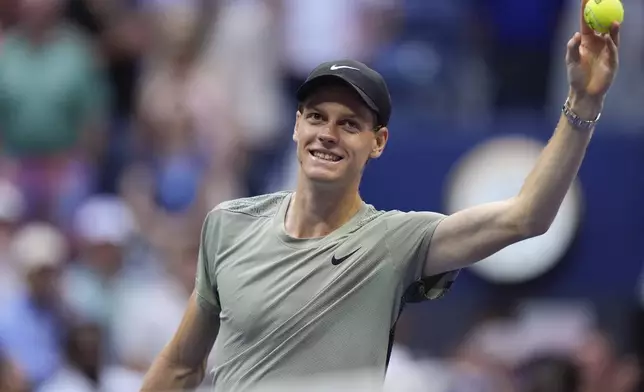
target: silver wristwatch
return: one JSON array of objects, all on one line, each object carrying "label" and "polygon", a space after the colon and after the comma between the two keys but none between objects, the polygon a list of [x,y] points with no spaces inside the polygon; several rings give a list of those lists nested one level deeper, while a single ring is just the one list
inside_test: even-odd
[{"label": "silver wristwatch", "polygon": [[584,120],[582,119],[570,109],[570,101],[568,97],[563,106],[562,112],[572,126],[578,129],[585,130],[589,130],[593,129],[601,116],[600,112],[594,120]]}]

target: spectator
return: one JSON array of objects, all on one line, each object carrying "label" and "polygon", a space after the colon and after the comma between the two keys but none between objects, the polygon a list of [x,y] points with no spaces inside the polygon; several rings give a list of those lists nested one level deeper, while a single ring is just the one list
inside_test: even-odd
[{"label": "spectator", "polygon": [[103,344],[102,329],[96,324],[89,322],[75,322],[64,340],[64,365],[58,370],[54,376],[45,382],[38,392],[122,392],[135,391],[140,388],[139,380],[120,366],[104,366],[102,352],[104,348]]},{"label": "spectator", "polygon": [[202,47],[204,28],[198,14],[199,10],[183,4],[161,6],[152,13],[153,29],[158,41],[149,56],[143,78],[139,104],[139,137],[142,153],[148,156],[153,180],[152,196],[162,210],[175,214],[184,214],[196,210],[200,220],[204,210],[224,200],[241,195],[239,135],[231,116],[230,104],[220,70],[213,69],[203,59]]},{"label": "spectator", "polygon": [[79,257],[70,266],[64,274],[65,292],[64,298],[74,312],[85,319],[98,323],[102,328],[108,328],[111,321],[114,308],[113,302],[116,294],[130,276],[131,268],[126,262],[127,246],[134,230],[131,212],[119,198],[110,196],[94,196],[83,204],[77,211],[74,221],[74,233],[79,245]]},{"label": "spectator", "polygon": [[64,359],[62,367],[57,371],[53,377],[46,381],[42,387],[37,390],[40,392],[92,392],[98,389],[100,385],[100,375],[101,371],[100,354],[101,347],[100,330],[97,325],[77,325],[70,328],[64,341]]},{"label": "spectator", "polygon": [[77,25],[86,33],[93,38],[100,49],[102,56],[106,63],[106,69],[112,92],[110,106],[112,118],[124,121],[129,120],[134,113],[135,103],[135,88],[137,84],[138,70],[138,63],[147,45],[147,37],[143,21],[134,1],[105,2],[94,0],[67,0],[66,15],[70,21]]},{"label": "spectator", "polygon": [[[207,60],[225,76],[221,79],[226,84],[224,88],[231,103],[232,117],[239,130],[246,155],[246,173],[245,189],[251,195],[265,193],[272,185],[273,177],[281,176],[278,165],[286,148],[289,144],[293,107],[286,108],[280,78],[280,41],[279,8],[274,0],[235,0],[221,2],[213,30],[213,38],[209,43]],[[288,109],[289,117],[283,117],[284,109]]]},{"label": "spectator", "polygon": [[108,139],[102,159],[97,187],[99,192],[111,193],[115,192],[119,175],[130,156],[132,122],[134,113],[139,73],[139,62],[147,46],[146,26],[135,1],[66,0],[68,5],[66,14],[70,21],[91,37],[99,50],[104,63],[111,93],[110,108],[110,122],[107,132]]},{"label": "spectator", "polygon": [[69,217],[75,204],[92,189],[90,173],[97,159],[98,142],[106,110],[106,86],[89,43],[76,31],[65,24],[61,18],[61,11],[64,0],[26,0],[20,2],[19,17],[17,26],[6,35],[0,56],[0,128],[3,152],[13,158],[16,165],[16,179],[28,197],[29,213],[43,219],[55,218],[64,220]]},{"label": "spectator", "polygon": [[115,349],[119,358],[129,369],[138,370],[142,376],[159,353],[172,337],[182,318],[184,310],[194,286],[194,277],[196,273],[196,263],[198,252],[198,244],[188,239],[198,238],[198,231],[191,236],[186,233],[177,233],[172,230],[172,235],[167,235],[164,239],[165,245],[159,247],[160,261],[164,268],[161,279],[149,279],[143,282],[136,282],[124,289],[119,297],[120,301],[114,317],[114,337]]},{"label": "spectator", "polygon": [[18,264],[26,281],[26,290],[19,295],[0,310],[0,345],[9,357],[24,373],[31,385],[37,386],[55,372],[60,364],[60,339],[64,333],[66,314],[60,301],[59,281],[58,277],[62,266],[67,257],[67,244],[61,233],[52,226],[41,223],[32,223],[21,229],[16,235],[11,247],[14,259]]}]

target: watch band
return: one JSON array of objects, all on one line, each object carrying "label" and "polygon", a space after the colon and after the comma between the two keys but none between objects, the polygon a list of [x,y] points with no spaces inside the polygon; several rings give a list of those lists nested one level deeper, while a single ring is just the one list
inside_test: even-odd
[{"label": "watch band", "polygon": [[565,102],[562,108],[562,112],[572,126],[578,129],[585,130],[589,130],[593,129],[601,116],[600,112],[594,120],[585,120],[581,119],[578,115],[573,112],[570,107],[570,99],[568,98]]}]

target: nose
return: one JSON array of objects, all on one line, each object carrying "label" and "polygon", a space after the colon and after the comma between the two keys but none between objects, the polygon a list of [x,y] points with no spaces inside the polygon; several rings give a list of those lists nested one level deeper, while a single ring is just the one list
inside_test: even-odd
[{"label": "nose", "polygon": [[323,131],[321,131],[318,135],[318,140],[323,143],[328,144],[337,144],[338,140],[337,134],[333,128],[334,127],[325,127]]}]

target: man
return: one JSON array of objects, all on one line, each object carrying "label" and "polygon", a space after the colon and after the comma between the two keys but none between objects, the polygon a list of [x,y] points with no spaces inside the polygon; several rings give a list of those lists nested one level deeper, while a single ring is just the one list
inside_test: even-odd
[{"label": "man", "polygon": [[[223,203],[209,213],[203,227],[196,289],[177,333],[147,373],[143,391],[178,390],[197,387],[204,376],[204,362],[214,343],[216,363],[213,373],[215,391],[243,391],[263,383],[292,377],[369,368],[384,372],[389,351],[387,343],[408,287],[422,290],[425,298],[434,298],[450,285],[455,273],[442,274],[464,268],[516,242],[546,233],[578,170],[618,66],[619,25],[612,26],[610,35],[598,36],[582,22],[581,31],[569,40],[566,59],[571,90],[555,133],[519,194],[511,199],[470,208],[448,216],[427,212],[378,211],[361,200],[358,189],[366,161],[380,157],[387,143],[391,104],[385,83],[378,73],[355,61],[328,62],[316,68],[298,91],[299,104],[293,136],[300,165],[298,184],[295,193],[281,193]],[[410,284],[420,281],[443,284],[438,286]]]}]

